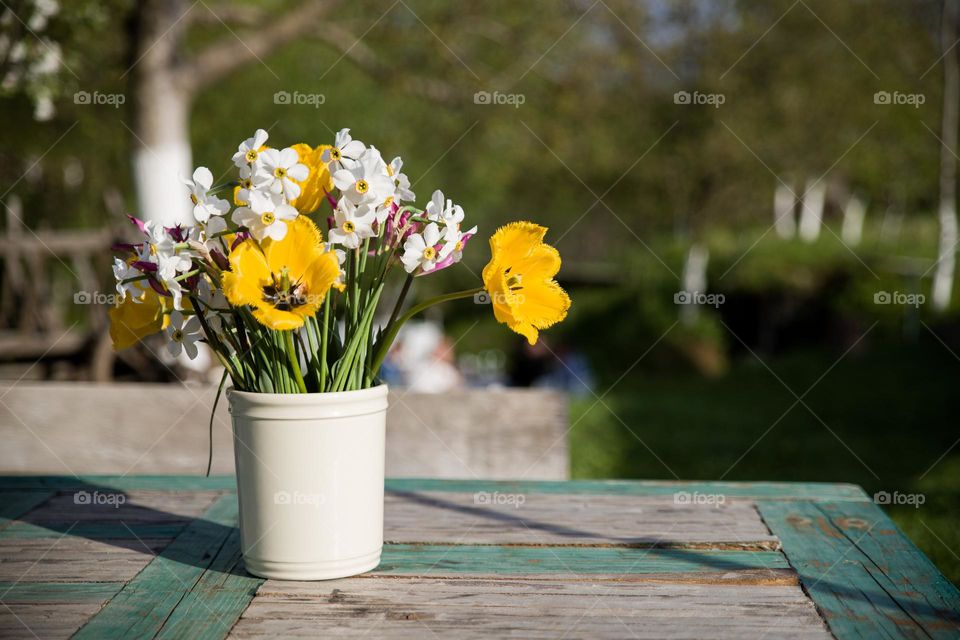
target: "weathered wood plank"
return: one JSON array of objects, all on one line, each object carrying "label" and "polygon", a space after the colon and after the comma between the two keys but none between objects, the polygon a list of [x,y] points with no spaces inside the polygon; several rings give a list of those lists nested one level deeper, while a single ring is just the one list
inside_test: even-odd
[{"label": "weathered wood plank", "polygon": [[368,576],[320,583],[294,583],[266,582],[232,631],[230,638],[299,637],[434,637],[482,638],[497,637],[552,638],[568,637],[611,638],[732,638],[759,637],[776,628],[775,638],[831,638],[815,609],[797,585],[777,586],[671,584],[622,581],[620,576],[592,576],[579,580],[544,580],[528,576],[497,578],[393,578]]},{"label": "weathered wood plank", "polygon": [[106,491],[152,491],[165,492],[188,491],[236,491],[236,481],[234,475],[217,475],[209,477],[198,475],[83,475],[77,477],[58,475],[0,475],[0,490],[16,491],[39,490],[65,491],[95,488]]},{"label": "weathered wood plank", "polygon": [[151,562],[113,598],[102,610],[80,629],[75,638],[89,638],[97,640],[115,637],[152,637],[157,633],[183,598],[199,581],[234,530],[238,514],[236,496],[226,495],[217,500],[202,516],[188,527],[156,558]]},{"label": "weathered wood plank", "polygon": [[40,490],[26,490],[22,491],[0,491],[0,532],[9,526],[11,522],[27,513],[41,504],[54,495],[54,491]]},{"label": "weathered wood plank", "polygon": [[93,582],[128,581],[147,565],[170,541],[169,539],[122,539],[94,540],[74,536],[70,534],[56,539],[42,538],[0,538],[0,581],[69,582]]},{"label": "weathered wood plank", "polygon": [[401,491],[497,492],[510,494],[533,493],[671,496],[682,492],[707,496],[723,496],[727,499],[738,498],[792,500],[844,500],[865,501],[871,499],[860,487],[850,484],[818,483],[661,481],[617,480],[528,481],[446,480],[427,478],[389,478],[386,484],[388,490]]},{"label": "weathered wood plank", "polygon": [[385,537],[387,541],[401,543],[440,543],[457,544],[697,547],[727,549],[776,550],[780,542],[770,534],[751,501],[736,498],[718,505],[677,503],[673,498],[613,495],[507,494],[443,492],[392,492],[387,494],[385,508]]},{"label": "weathered wood plank", "polygon": [[960,593],[900,532],[879,508],[869,503],[799,503],[759,502],[758,507],[767,524],[780,539],[791,565],[796,569],[805,588],[819,608],[834,634],[839,638],[884,637],[929,638],[956,638],[960,633]]},{"label": "weathered wood plank", "polygon": [[20,520],[31,523],[52,522],[99,522],[154,523],[189,522],[204,512],[221,494],[215,491],[177,491],[171,490],[163,492],[136,490],[118,491],[96,487],[63,492],[52,497]]},{"label": "weathered wood plank", "polygon": [[44,523],[36,524],[19,521],[13,523],[3,533],[4,537],[18,539],[57,538],[69,531],[68,535],[100,540],[117,539],[173,538],[180,534],[189,522],[185,520],[157,524],[151,523],[136,523],[126,524],[122,522],[112,523],[91,522],[79,523],[74,526],[70,523]]},{"label": "weathered wood plank", "polygon": [[45,604],[13,604],[0,606],[0,636],[6,640],[18,640],[22,639],[35,640],[39,638],[46,640],[56,640],[70,638],[73,632],[100,609],[101,603],[60,604]]},{"label": "weathered wood plank", "polygon": [[62,604],[103,603],[114,595],[124,586],[124,582],[88,582],[84,583],[76,582],[72,583],[60,582],[30,582],[23,581],[14,583],[6,582],[0,582],[0,601],[6,604],[32,604],[53,603]]},{"label": "weathered wood plank", "polygon": [[[623,495],[672,496],[680,492],[721,495],[728,499],[737,498],[789,500],[854,501],[869,501],[870,497],[858,486],[849,484],[819,483],[685,482],[622,480],[528,481],[453,480],[420,478],[388,478],[386,484],[387,491],[409,492],[414,491],[434,491],[472,493],[477,492],[575,494],[593,495],[600,494]],[[192,490],[235,491],[235,478],[231,476],[164,476],[160,475],[116,476],[81,475],[79,479],[67,476],[0,476],[0,490],[26,490],[53,489],[61,491],[91,485],[117,490],[188,491]]]},{"label": "weathered wood plank", "polygon": [[760,551],[722,551],[683,549],[644,549],[613,547],[543,547],[472,545],[414,545],[393,544],[384,546],[381,563],[375,572],[381,574],[449,575],[462,573],[490,575],[567,573],[580,574],[614,573],[625,574],[703,572],[725,572],[760,569],[781,569],[789,567],[785,558],[780,552]]},{"label": "weathered wood plank", "polygon": [[161,628],[157,638],[223,639],[253,598],[264,580],[245,573],[242,560],[239,529],[234,529],[213,560],[210,566],[197,583],[184,597]]}]

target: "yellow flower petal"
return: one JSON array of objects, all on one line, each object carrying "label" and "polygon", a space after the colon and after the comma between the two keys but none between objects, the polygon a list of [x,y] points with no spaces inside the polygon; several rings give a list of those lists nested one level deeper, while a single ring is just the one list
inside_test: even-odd
[{"label": "yellow flower petal", "polygon": [[491,298],[495,318],[517,333],[525,337],[531,345],[536,343],[540,331],[564,320],[572,303],[568,295],[552,277],[560,270],[561,260],[559,253],[555,248],[542,243],[547,228],[528,222],[513,222],[499,229],[490,239],[492,258],[483,271],[482,275],[485,287]]},{"label": "yellow flower petal", "polygon": [[261,246],[251,239],[245,241],[230,254],[231,270],[223,275],[223,287],[226,298],[234,306],[253,306],[253,315],[262,324],[273,329],[283,331],[294,329],[303,325],[305,318],[313,316],[317,312],[334,281],[339,276],[339,265],[335,252],[326,252],[320,231],[310,219],[302,215],[288,223],[287,233],[281,241],[265,240]]},{"label": "yellow flower petal", "polygon": [[151,289],[147,289],[138,297],[139,303],[129,296],[122,302],[108,312],[110,320],[110,334],[114,349],[118,351],[129,347],[145,337],[161,331],[169,320],[163,313],[163,307],[159,295]]},{"label": "yellow flower petal", "polygon": [[333,180],[327,164],[321,159],[325,150],[333,148],[329,145],[321,145],[313,149],[305,143],[299,143],[292,146],[297,152],[299,156],[299,162],[307,166],[310,172],[306,180],[297,183],[301,186],[301,194],[295,199],[291,200],[290,204],[303,214],[312,213],[319,208],[326,194],[332,191],[334,187]]}]

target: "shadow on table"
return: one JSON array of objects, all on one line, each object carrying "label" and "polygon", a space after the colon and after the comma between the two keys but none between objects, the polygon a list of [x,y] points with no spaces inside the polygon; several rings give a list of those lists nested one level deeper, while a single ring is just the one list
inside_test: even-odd
[{"label": "shadow on table", "polygon": [[[19,537],[39,537],[34,526],[74,538],[82,538],[140,552],[175,562],[225,574],[248,577],[241,560],[239,529],[202,518],[177,514],[134,503],[128,494],[108,486],[66,478],[54,478],[70,482],[69,486],[52,484],[57,494],[13,522],[0,534],[0,538]],[[953,619],[956,613],[899,594],[894,603],[891,593],[881,587],[851,586],[828,580],[825,573],[818,582],[819,589],[827,590],[842,600],[862,600],[879,609],[891,609],[901,615],[905,609],[914,615]],[[438,509],[450,510],[504,523],[572,538],[587,536],[597,537],[596,533],[554,523],[537,521],[512,514],[494,511],[478,506],[465,505],[409,491],[390,491],[389,493]],[[696,550],[666,548],[673,560],[686,561],[701,568],[722,572],[756,569],[755,565],[739,563],[728,554],[715,558]],[[610,542],[643,547],[641,538],[612,538]],[[176,539],[189,530],[190,540]],[[432,567],[412,575],[431,574]],[[52,500],[57,500],[59,509],[50,509]],[[93,504],[95,494],[105,503]]]},{"label": "shadow on table", "polygon": [[[11,537],[30,538],[42,535],[38,528],[74,538],[81,538],[162,558],[174,562],[234,575],[249,576],[243,567],[240,551],[239,528],[211,521],[201,517],[162,510],[136,502],[137,497],[112,487],[66,477],[55,477],[50,490],[57,493],[12,523],[4,534]],[[189,530],[189,539],[175,545],[174,540]],[[56,482],[66,480],[69,487]]]}]

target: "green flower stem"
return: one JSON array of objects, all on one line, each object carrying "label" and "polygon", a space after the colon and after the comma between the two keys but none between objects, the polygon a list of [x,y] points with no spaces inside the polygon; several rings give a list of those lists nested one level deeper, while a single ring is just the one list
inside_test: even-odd
[{"label": "green flower stem", "polygon": [[287,356],[297,384],[301,393],[307,393],[306,385],[301,370],[299,360],[293,338],[293,332],[289,330],[282,332],[285,343]]},{"label": "green flower stem", "polygon": [[328,376],[328,364],[327,357],[328,343],[329,321],[331,302],[331,295],[329,291],[324,300],[323,323],[321,330],[320,361],[320,388],[321,392],[326,391],[326,384]]},{"label": "green flower stem", "polygon": [[482,291],[483,287],[476,288],[442,295],[431,298],[414,306],[389,326],[379,341],[371,368],[371,376],[376,376],[387,354],[401,327],[410,319],[431,306],[454,300],[471,297]]}]

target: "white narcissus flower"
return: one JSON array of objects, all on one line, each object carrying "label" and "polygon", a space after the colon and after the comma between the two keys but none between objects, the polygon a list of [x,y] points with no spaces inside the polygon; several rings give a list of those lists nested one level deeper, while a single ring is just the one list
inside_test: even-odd
[{"label": "white narcissus flower", "polygon": [[227,230],[227,225],[226,220],[222,217],[216,217],[210,219],[204,227],[200,241],[205,245],[208,250],[219,250],[223,253],[220,237],[216,234],[220,234]]},{"label": "white narcissus flower", "polygon": [[124,283],[123,281],[142,276],[141,271],[120,258],[114,258],[113,273],[116,280],[116,290],[119,295],[121,300],[125,300],[129,292],[134,302],[139,302],[138,297],[142,292],[141,281],[133,281]]},{"label": "white narcissus flower", "polygon": [[232,159],[236,167],[243,169],[249,165],[257,166],[260,158],[260,149],[266,142],[268,138],[268,133],[262,129],[258,129],[255,133],[253,137],[247,139],[238,146],[238,152],[233,155]]},{"label": "white narcissus flower", "polygon": [[404,251],[401,260],[407,273],[413,273],[419,266],[424,273],[432,271],[441,257],[440,252],[436,247],[442,237],[438,224],[431,222],[424,229],[422,233],[415,233],[408,237],[404,244]]},{"label": "white narcissus flower", "polygon": [[426,205],[425,212],[427,218],[433,221],[449,226],[459,227],[464,218],[464,211],[459,205],[455,205],[450,199],[445,199],[444,195],[441,190],[436,190],[432,195],[431,201]]},{"label": "white narcissus flower", "polygon": [[288,147],[281,150],[273,149],[267,149],[260,154],[261,164],[258,172],[254,174],[253,181],[258,188],[267,189],[275,194],[282,194],[287,201],[297,198],[301,192],[301,188],[298,183],[306,180],[309,175],[309,167],[299,162],[299,157],[296,150]]},{"label": "white narcissus flower", "polygon": [[213,216],[223,216],[229,209],[231,205],[224,199],[208,194],[213,182],[213,175],[207,167],[198,167],[194,172],[191,180],[185,178],[181,180],[190,188],[190,199],[194,207],[193,212],[195,219],[201,223],[205,223]]},{"label": "white narcissus flower", "polygon": [[249,194],[249,206],[236,209],[232,217],[233,221],[237,224],[246,227],[254,238],[261,241],[268,237],[277,241],[282,240],[287,232],[286,222],[295,219],[299,212],[292,206],[283,202],[280,194],[265,193],[260,191],[252,190]]},{"label": "white narcissus flower", "polygon": [[458,262],[462,259],[462,252],[467,241],[477,233],[477,225],[465,232],[461,232],[459,228],[454,226],[447,226],[443,237],[444,245],[441,251],[441,261],[450,264]]},{"label": "white narcissus flower", "polygon": [[329,238],[332,243],[339,244],[350,249],[355,249],[359,247],[361,240],[374,236],[372,225],[375,219],[375,212],[369,204],[356,205],[345,198],[341,198],[334,215],[335,225],[329,230]]},{"label": "white narcissus flower", "polygon": [[328,164],[328,168],[331,174],[339,170],[353,167],[364,153],[367,149],[361,141],[352,139],[349,133],[349,128],[343,128],[336,134],[333,148],[325,150],[321,157],[322,161]]},{"label": "white narcissus flower", "polygon": [[351,168],[338,170],[332,176],[335,186],[340,189],[344,197],[355,204],[371,203],[377,206],[385,203],[388,198],[392,196],[395,188],[392,180],[387,172],[385,163],[377,150],[371,146],[364,154],[358,163]]},{"label": "white narcissus flower", "polygon": [[196,343],[202,336],[199,319],[195,316],[191,316],[185,321],[182,311],[172,311],[169,318],[170,322],[166,330],[169,339],[168,348],[169,352],[175,357],[179,356],[183,350],[191,360],[196,358],[198,354]]},{"label": "white narcissus flower", "polygon": [[411,185],[408,176],[401,171],[403,164],[402,159],[398,156],[393,159],[387,167],[388,173],[394,181],[395,185],[394,199],[398,202],[412,202],[416,198],[415,194],[411,189]]}]

